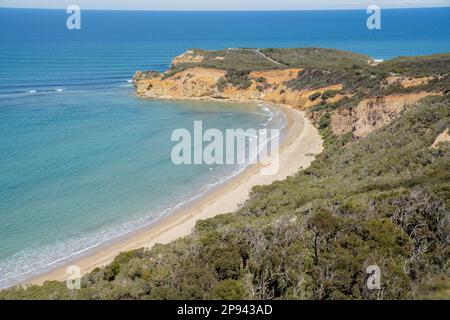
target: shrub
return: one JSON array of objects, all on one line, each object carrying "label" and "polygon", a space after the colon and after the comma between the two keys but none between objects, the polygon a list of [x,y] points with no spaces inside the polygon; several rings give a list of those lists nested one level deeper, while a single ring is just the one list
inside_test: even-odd
[{"label": "shrub", "polygon": [[218,283],[212,288],[211,293],[211,298],[219,300],[241,300],[246,298],[245,290],[241,282],[236,280],[231,279],[227,279]]},{"label": "shrub", "polygon": [[340,94],[340,90],[328,90],[323,93],[322,94],[322,99],[326,100],[327,99],[332,98],[338,94],[339,92]]},{"label": "shrub", "polygon": [[321,96],[321,93],[320,92],[316,92],[309,96],[309,100],[312,101],[314,101]]}]

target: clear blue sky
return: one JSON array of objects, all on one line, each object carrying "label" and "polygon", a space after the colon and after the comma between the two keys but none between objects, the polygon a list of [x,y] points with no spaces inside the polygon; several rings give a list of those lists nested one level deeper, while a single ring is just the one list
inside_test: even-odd
[{"label": "clear blue sky", "polygon": [[0,0],[0,7],[39,8],[67,8],[68,5],[75,4],[85,9],[119,9],[142,10],[266,10],[321,9],[339,9],[366,8],[372,4],[385,8],[431,7],[450,6],[450,0]]}]

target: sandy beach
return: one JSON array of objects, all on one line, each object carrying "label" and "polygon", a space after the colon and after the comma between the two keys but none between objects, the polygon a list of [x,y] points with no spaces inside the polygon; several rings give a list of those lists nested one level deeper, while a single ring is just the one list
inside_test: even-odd
[{"label": "sandy beach", "polygon": [[80,267],[82,274],[88,273],[96,267],[103,266],[111,262],[115,256],[122,252],[143,247],[150,247],[157,243],[168,243],[180,237],[190,234],[198,220],[210,218],[216,215],[234,211],[247,199],[253,186],[269,184],[277,180],[282,180],[295,173],[300,169],[308,167],[314,159],[313,155],[322,152],[322,141],[316,129],[305,117],[303,112],[292,108],[286,105],[277,105],[284,113],[287,120],[286,135],[280,147],[279,170],[275,175],[260,175],[261,165],[253,165],[237,176],[212,191],[189,207],[183,208],[147,227],[97,250],[93,253],[66,264],[44,274],[27,279],[23,284],[41,284],[46,281],[55,280],[66,280],[67,275],[66,270],[68,265],[76,265]]}]

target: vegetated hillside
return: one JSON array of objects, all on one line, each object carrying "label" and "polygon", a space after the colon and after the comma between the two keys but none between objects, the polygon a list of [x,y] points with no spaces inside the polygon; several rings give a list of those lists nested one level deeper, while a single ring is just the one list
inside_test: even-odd
[{"label": "vegetated hillside", "polygon": [[230,49],[215,51],[208,51],[196,49],[190,50],[175,58],[170,69],[163,73],[137,71],[133,79],[138,96],[148,98],[219,100],[267,102],[287,104],[293,107],[308,111],[307,115],[316,123],[325,115],[329,118],[332,135],[340,136],[351,133],[351,142],[362,138],[396,118],[403,109],[429,96],[450,96],[450,53],[413,57],[402,57],[379,63],[367,56],[333,49],[313,48],[291,48],[289,49]]},{"label": "vegetated hillside", "polygon": [[343,110],[340,115],[355,108],[366,99],[396,95],[391,101],[391,105],[395,104],[398,112],[407,103],[419,101],[425,95],[447,95],[450,91],[450,53],[413,57],[402,57],[378,63],[367,56],[333,49],[313,48],[291,48],[289,49],[230,49],[215,51],[208,51],[196,49],[190,50],[174,59],[172,67],[164,73],[152,72],[137,72],[134,79],[138,94],[144,97],[154,98],[242,100],[264,101],[288,104],[295,107],[315,111]]},{"label": "vegetated hillside", "polygon": [[448,61],[450,57],[450,53],[445,53],[443,54],[436,54],[427,56],[415,57],[401,57],[385,61],[380,64],[380,68],[399,74],[406,76],[423,77],[440,74],[447,71],[448,73]]},{"label": "vegetated hillside", "polygon": [[269,60],[261,54],[255,49],[246,48],[239,49],[229,48],[231,49],[217,50],[213,50],[209,51],[205,50],[197,49],[190,50],[175,59],[172,65],[172,74],[182,69],[199,66],[207,68],[214,68],[228,70],[235,70],[239,71],[244,70],[254,71],[258,70],[279,69],[284,67]]},{"label": "vegetated hillside", "polygon": [[[1,291],[0,298],[53,299],[362,299],[450,298],[450,283],[448,269],[450,233],[450,143],[445,141],[432,148],[435,138],[450,127],[450,103],[448,96],[429,98],[407,109],[389,124],[350,144],[351,133],[335,137],[330,126],[330,117],[325,114],[316,121],[326,140],[326,148],[310,167],[287,179],[273,184],[254,188],[250,198],[239,211],[198,222],[194,234],[165,245],[158,245],[149,250],[138,250],[121,254],[109,266],[95,270],[82,278],[82,290],[68,291],[64,282],[48,282],[43,286],[32,286],[26,290],[17,288]],[[377,265],[381,270],[381,290],[368,290],[366,268],[370,265]]]},{"label": "vegetated hillside", "polygon": [[[317,88],[340,84],[345,84],[341,93],[355,94],[359,97],[387,94],[391,91],[415,92],[423,90],[432,90],[437,88],[441,90],[450,90],[449,74],[450,70],[450,53],[411,57],[401,57],[378,63],[368,56],[340,50],[320,48],[239,49],[230,49],[211,51],[196,49],[190,50],[174,59],[172,67],[162,75],[166,78],[172,76],[181,71],[197,67],[222,69],[234,74],[247,74],[253,71],[302,68],[296,79],[289,79],[286,83],[286,87],[296,89]],[[396,81],[390,81],[393,75],[403,79],[429,77],[426,81],[416,83],[406,88]]]}]

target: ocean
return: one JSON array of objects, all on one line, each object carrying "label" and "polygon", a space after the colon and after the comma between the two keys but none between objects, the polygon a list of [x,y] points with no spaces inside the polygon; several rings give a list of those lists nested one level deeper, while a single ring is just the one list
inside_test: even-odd
[{"label": "ocean", "polygon": [[81,11],[81,30],[67,30],[66,25],[67,13],[63,10],[0,9],[0,287],[4,287],[57,266],[148,224],[199,197],[209,190],[243,170],[243,166],[234,165],[218,166],[175,166],[170,159],[172,130],[179,128],[192,128],[194,120],[202,120],[207,129],[282,127],[284,123],[283,115],[262,106],[228,103],[145,100],[136,98],[130,80],[136,70],[166,70],[173,57],[191,48],[218,49],[233,47],[326,47],[348,50],[369,55],[376,59],[387,59],[399,56],[450,52],[450,8],[382,10],[381,30],[366,29],[367,13],[363,10],[337,11],[257,12],[183,12]]}]

